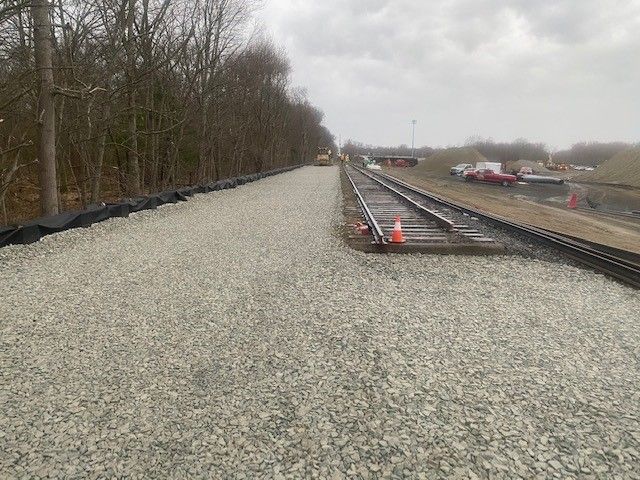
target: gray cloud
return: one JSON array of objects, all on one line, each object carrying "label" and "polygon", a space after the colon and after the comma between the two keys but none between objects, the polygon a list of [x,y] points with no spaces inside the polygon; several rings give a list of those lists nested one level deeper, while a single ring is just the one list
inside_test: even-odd
[{"label": "gray cloud", "polygon": [[324,0],[268,0],[261,16],[277,42],[284,44],[292,60],[294,82],[307,88],[311,100],[325,111],[327,126],[337,135],[372,143],[396,144],[409,142],[409,120],[418,118],[417,143],[443,145],[459,143],[474,133],[504,141],[524,137],[562,147],[579,140],[640,140],[640,98],[636,92],[640,77],[640,0],[535,0]]}]

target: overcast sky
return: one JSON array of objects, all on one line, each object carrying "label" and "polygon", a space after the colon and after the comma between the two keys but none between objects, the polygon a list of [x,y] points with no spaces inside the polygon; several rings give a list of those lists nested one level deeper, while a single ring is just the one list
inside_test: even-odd
[{"label": "overcast sky", "polygon": [[417,119],[416,145],[461,145],[468,136],[478,135],[504,141],[522,137],[561,148],[582,140],[615,140],[640,141],[640,0],[266,0],[260,16],[275,42],[285,47],[292,62],[294,84],[307,88],[310,100],[325,112],[325,124],[337,135],[373,144],[394,145],[411,142],[410,119]]}]

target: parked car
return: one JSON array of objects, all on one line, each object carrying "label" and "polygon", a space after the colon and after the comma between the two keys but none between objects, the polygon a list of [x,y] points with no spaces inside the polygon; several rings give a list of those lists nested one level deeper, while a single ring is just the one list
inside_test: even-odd
[{"label": "parked car", "polygon": [[465,171],[463,175],[466,181],[479,181],[502,184],[504,186],[511,186],[516,184],[518,178],[514,175],[497,173],[492,170],[486,169],[478,169],[476,170],[471,170]]},{"label": "parked car", "polygon": [[474,168],[471,164],[459,164],[450,169],[450,174],[453,175],[461,176],[465,170],[469,170]]}]

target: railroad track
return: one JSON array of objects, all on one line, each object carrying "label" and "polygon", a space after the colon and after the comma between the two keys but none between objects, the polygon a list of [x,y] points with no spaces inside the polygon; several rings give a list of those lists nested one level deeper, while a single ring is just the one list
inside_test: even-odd
[{"label": "railroad track", "polygon": [[[471,253],[488,253],[502,250],[502,246],[492,238],[486,236],[474,227],[453,218],[445,212],[433,205],[425,206],[422,197],[401,186],[394,185],[391,181],[354,166],[346,166],[345,172],[351,184],[361,211],[372,235],[374,244],[381,250],[388,251]],[[401,218],[403,234],[406,242],[401,244],[393,244],[392,235],[396,217]]]},{"label": "railroad track", "polygon": [[451,202],[425,191],[387,174],[366,172],[369,176],[374,177],[399,190],[415,199],[421,198],[425,202],[429,202],[479,219],[509,232],[513,232],[554,248],[576,261],[582,264],[608,275],[636,288],[640,288],[640,255],[633,252],[626,251],[595,243],[525,224],[517,223],[498,216],[486,213]]},{"label": "railroad track", "polygon": [[607,217],[623,219],[634,221],[640,221],[640,213],[627,212],[623,211],[617,211],[599,210],[588,208],[582,207],[578,207],[576,210],[580,212],[602,216],[607,216]]}]

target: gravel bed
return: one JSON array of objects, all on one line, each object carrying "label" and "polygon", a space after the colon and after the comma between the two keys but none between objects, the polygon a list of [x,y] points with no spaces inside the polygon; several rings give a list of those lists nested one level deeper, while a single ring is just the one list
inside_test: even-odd
[{"label": "gravel bed", "polygon": [[640,297],[637,292],[591,271],[538,259],[518,263],[512,256],[476,257],[365,254],[348,248],[336,232],[341,221],[341,194],[337,168],[307,167],[231,190],[196,196],[191,201],[47,237],[34,245],[0,249],[0,478],[366,478],[640,478]]}]

